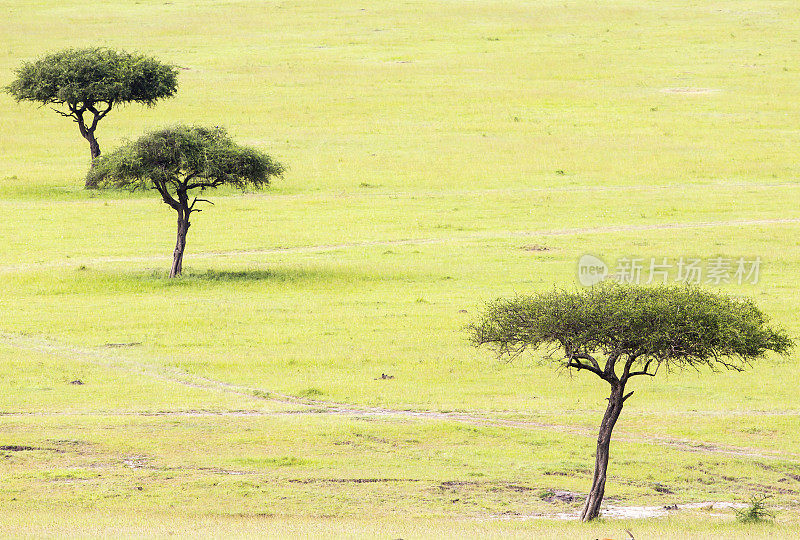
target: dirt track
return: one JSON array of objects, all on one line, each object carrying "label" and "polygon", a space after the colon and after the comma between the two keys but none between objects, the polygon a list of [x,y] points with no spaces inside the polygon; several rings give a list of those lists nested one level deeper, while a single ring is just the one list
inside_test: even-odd
[{"label": "dirt track", "polygon": [[[763,219],[737,220],[635,225],[618,225],[594,227],[554,229],[523,231],[506,231],[486,233],[477,233],[437,238],[425,238],[385,240],[277,248],[192,253],[192,259],[209,259],[236,256],[251,256],[293,253],[314,253],[375,246],[387,247],[409,245],[423,245],[520,238],[541,238],[590,234],[604,234],[624,232],[672,230],[790,224],[800,224],[800,218],[787,218],[783,219]],[[170,255],[82,258],[47,262],[0,266],[0,273],[18,272],[49,268],[66,268],[100,264],[146,262],[160,262],[172,259]]]},{"label": "dirt track", "polygon": [[[179,369],[134,361],[111,350],[71,346],[46,339],[15,334],[0,333],[0,342],[16,348],[52,354],[77,356],[104,368],[119,369],[144,376],[190,387],[236,394],[255,400],[263,400],[298,406],[296,410],[280,412],[238,411],[219,413],[184,411],[150,413],[112,412],[104,414],[192,416],[213,414],[246,415],[316,414],[405,418],[411,420],[443,420],[481,426],[493,426],[554,431],[592,438],[596,436],[595,431],[575,426],[506,419],[487,413],[461,413],[401,410],[304,399],[259,388],[236,385],[195,375]],[[438,238],[403,239],[253,250],[195,253],[192,258],[210,258],[249,255],[263,255],[287,253],[311,253],[363,247],[434,244],[513,238],[571,236],[586,234],[604,234],[620,232],[668,230],[786,224],[800,224],[799,218],[714,221],[643,225],[627,225],[471,234]],[[666,446],[680,451],[730,455],[745,458],[800,461],[800,454],[715,444],[698,441],[657,436],[646,436],[618,433],[614,440],[634,443]],[[56,267],[73,267],[81,265],[123,262],[146,262],[167,260],[170,256],[152,256],[148,257],[102,257],[0,267],[0,272],[22,271]],[[29,416],[29,413],[6,413],[5,416]],[[765,414],[757,411],[753,414]]]},{"label": "dirt track", "polygon": [[[490,426],[534,430],[544,430],[591,438],[597,437],[594,430],[576,426],[501,418],[491,413],[461,413],[424,410],[406,410],[365,406],[300,398],[260,388],[232,384],[200,376],[175,368],[140,362],[121,355],[108,348],[90,348],[73,346],[41,338],[16,334],[0,333],[0,343],[19,349],[80,358],[107,369],[117,369],[175,384],[217,392],[233,393],[257,401],[266,401],[296,406],[290,411],[231,411],[227,412],[183,411],[142,412],[120,411],[103,412],[97,415],[176,416],[187,417],[213,415],[247,416],[308,415],[336,415],[354,417],[390,417],[411,420],[440,420],[479,426]],[[652,435],[638,435],[619,432],[614,437],[616,441],[664,446],[681,451],[733,456],[743,458],[800,462],[800,454],[772,450],[758,449]],[[0,415],[6,417],[57,416],[65,413],[19,413],[7,412]]]}]

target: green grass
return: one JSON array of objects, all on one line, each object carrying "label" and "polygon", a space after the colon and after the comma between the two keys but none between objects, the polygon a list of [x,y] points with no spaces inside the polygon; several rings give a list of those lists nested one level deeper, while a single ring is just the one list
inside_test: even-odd
[{"label": "green grass", "polygon": [[[0,68],[7,73],[22,61],[59,46],[103,45],[135,48],[183,66],[179,96],[152,109],[129,107],[105,118],[99,141],[107,149],[147,128],[179,121],[225,123],[240,140],[265,147],[291,166],[290,178],[279,189],[291,191],[357,189],[362,181],[388,189],[441,189],[487,187],[673,183],[694,180],[757,181],[793,178],[799,170],[794,155],[798,133],[793,116],[798,68],[792,61],[798,27],[798,5],[789,1],[727,1],[712,5],[676,0],[654,4],[633,0],[606,2],[601,6],[584,2],[455,1],[375,2],[366,7],[356,3],[299,1],[274,3],[197,0],[172,2],[116,1],[114,8],[97,14],[75,0],[55,3],[6,2]],[[4,144],[26,150],[4,154],[5,192],[32,196],[70,187],[86,167],[88,152],[73,125],[53,113],[24,104],[3,117]],[[688,88],[711,89],[711,93],[668,92]]]},{"label": "green grass", "polygon": [[[471,426],[445,421],[406,422],[402,419],[343,418],[335,422],[312,415],[268,414],[237,417],[235,421],[216,415],[173,416],[87,415],[30,418],[12,417],[1,419],[4,434],[30,450],[3,451],[4,507],[21,511],[31,507],[52,511],[63,505],[90,510],[116,509],[121,512],[166,509],[180,513],[223,515],[254,515],[362,517],[365,510],[389,520],[399,517],[464,517],[489,519],[575,511],[581,502],[552,501],[547,498],[554,488],[580,494],[592,475],[585,458],[594,446],[591,438],[539,430]],[[726,501],[738,486],[757,477],[759,484],[751,488],[775,493],[778,505],[791,501],[791,494],[780,491],[793,464],[775,461],[766,466],[729,456],[712,456],[638,444],[617,443],[614,471],[620,471],[606,493],[610,504],[625,505],[635,502],[657,506],[664,500]],[[782,512],[782,523],[795,519],[795,512]]]},{"label": "green grass", "polygon": [[[799,521],[798,357],[768,358],[746,373],[673,372],[636,384],[617,427],[607,494],[612,504],[661,506],[677,502],[746,501],[754,494],[770,494],[778,509],[776,525],[737,525],[732,511],[685,510],[663,519],[612,521],[588,526],[526,518],[574,511],[581,503],[544,500],[557,489],[580,493],[589,488],[594,436],[607,392],[590,377],[554,371],[539,355],[502,363],[468,345],[464,329],[487,299],[558,286],[575,287],[578,257],[591,252],[611,263],[620,257],[761,257],[764,266],[758,284],[727,284],[717,289],[753,298],[796,337],[800,246],[794,221],[800,218],[797,40],[800,6],[787,0],[536,2],[490,0],[394,2],[118,1],[105,12],[87,9],[82,1],[6,2],[0,26],[0,82],[10,81],[19,63],[60,47],[98,45],[137,49],[182,66],[178,96],[151,109],[132,106],[111,112],[97,130],[105,151],[145,130],[181,121],[224,125],[239,142],[257,146],[290,166],[287,175],[264,194],[221,191],[192,223],[182,279],[166,279],[174,238],[174,215],[150,193],[87,192],[81,188],[89,152],[74,126],[51,111],[0,97],[0,446],[33,447],[32,451],[0,451],[0,535],[53,536],[66,529],[85,536],[265,536],[540,537],[624,537],[626,527],[642,538],[795,537]],[[471,414],[487,424],[438,418],[364,411],[364,407]],[[355,408],[361,413],[317,414],[332,402]]]},{"label": "green grass", "polygon": [[200,537],[261,537],[272,538],[301,537],[324,538],[373,538],[377,536],[388,536],[400,538],[525,538],[529,537],[556,539],[578,535],[583,538],[626,538],[626,529],[640,536],[657,539],[738,539],[744,537],[758,539],[770,539],[778,535],[790,537],[796,533],[796,529],[771,525],[743,525],[698,523],[698,518],[651,522],[636,521],[587,524],[573,524],[536,521],[521,523],[513,521],[491,521],[427,519],[423,521],[400,518],[388,523],[384,520],[372,518],[358,520],[337,518],[306,518],[302,520],[267,516],[232,516],[178,517],[168,514],[160,514],[161,520],[154,522],[140,515],[123,515],[107,512],[89,512],[77,517],[73,514],[52,514],[43,519],[37,514],[17,514],[0,526],[0,532],[21,536],[59,537],[66,526],[77,535],[94,537],[109,534],[122,538],[161,537],[172,535]]}]

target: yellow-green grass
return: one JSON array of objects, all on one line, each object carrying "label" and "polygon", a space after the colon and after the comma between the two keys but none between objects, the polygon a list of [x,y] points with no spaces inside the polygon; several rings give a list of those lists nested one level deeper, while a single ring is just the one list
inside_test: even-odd
[{"label": "yellow-green grass", "polygon": [[118,538],[161,538],[172,535],[202,537],[251,538],[368,538],[382,537],[403,538],[539,538],[553,539],[574,538],[627,538],[626,529],[642,537],[657,539],[710,539],[737,540],[743,537],[757,539],[792,538],[797,535],[797,529],[784,525],[742,525],[729,522],[719,523],[702,519],[704,512],[699,512],[690,518],[676,518],[644,522],[640,520],[580,524],[561,522],[500,520],[478,521],[466,519],[416,519],[400,518],[389,521],[371,516],[360,519],[336,518],[309,518],[301,519],[266,516],[177,516],[167,513],[154,515],[124,514],[117,512],[84,512],[77,516],[73,513],[59,512],[43,516],[30,512],[3,515],[0,532],[12,536],[26,538],[61,538],[66,530],[75,535],[93,537],[111,535]]},{"label": "yellow-green grass", "polygon": [[[547,431],[475,426],[437,420],[412,422],[396,418],[344,417],[292,414],[245,415],[234,417],[211,415],[60,415],[0,418],[5,437],[16,440],[17,449],[0,451],[4,481],[0,495],[4,509],[52,511],[60,507],[127,512],[169,511],[181,515],[264,515],[324,517],[384,516],[388,521],[400,517],[468,517],[474,519],[520,519],[576,512],[581,501],[555,499],[556,489],[579,495],[592,477],[587,457],[594,446],[589,438]],[[724,502],[749,491],[772,493],[772,504],[782,507],[780,523],[796,523],[797,512],[794,506],[796,464],[676,451],[656,445],[618,442],[606,502],[618,506],[637,504],[660,506],[666,503],[687,501]],[[720,510],[723,518],[733,518],[731,510]]]},{"label": "yellow-green grass", "polygon": [[[666,253],[677,241],[688,256],[703,255],[703,245],[716,244],[720,254],[759,253],[766,261],[759,286],[728,285],[724,291],[754,295],[765,308],[794,332],[788,268],[798,259],[787,238],[794,225],[740,227],[734,243],[728,226],[686,230],[596,233],[567,236],[356,248],[198,259],[180,281],[169,280],[148,261],[5,271],[5,336],[9,378],[3,431],[12,443],[44,448],[50,440],[83,440],[82,433],[100,430],[102,454],[76,463],[69,450],[14,463],[13,496],[22,510],[30,504],[91,504],[91,508],[159,509],[177,496],[176,512],[206,509],[222,513],[255,505],[251,512],[295,516],[354,516],[369,508],[393,521],[395,511],[420,516],[491,516],[506,511],[520,514],[570,512],[576,504],[544,503],[538,495],[559,488],[581,493],[590,480],[593,437],[606,389],[591,378],[555,372],[532,357],[501,364],[467,345],[462,326],[475,316],[480,298],[573,283],[579,249],[569,245],[579,237],[612,260],[622,244],[644,257]],[[745,373],[674,373],[640,382],[620,421],[608,495],[617,504],[666,504],[673,501],[744,500],[750,492],[772,493],[786,521],[793,524],[800,459],[793,380],[798,374],[794,360],[771,358]],[[546,426],[480,426],[433,419],[353,413],[310,417],[296,415],[138,417],[129,412],[162,413],[250,411],[265,413],[308,409],[268,399],[275,392],[300,398],[399,409],[470,412],[478,418],[530,420]],[[93,471],[91,463],[113,461],[122,472],[83,479],[85,489],[40,491],[41,474]],[[144,455],[172,477],[176,468],[195,466],[194,481],[159,483],[159,476],[126,469],[125,458]],[[466,507],[428,494],[444,482],[471,482]],[[267,467],[287,474],[258,478],[246,489],[213,468],[242,472]],[[397,478],[375,492],[339,482],[302,483],[317,478]],[[238,385],[233,393],[221,388],[183,388],[181,371]],[[118,491],[145,482],[155,498],[116,500]],[[524,491],[497,488],[501,482],[524,484]],[[253,438],[238,445],[233,432],[253,433]],[[354,454],[337,455],[337,446],[357,449]],[[532,243],[547,247],[549,251],[519,249]],[[172,386],[165,392],[152,384]]]},{"label": "yellow-green grass", "polygon": [[[101,260],[81,266],[30,268],[1,275],[9,290],[3,300],[5,331],[51,337],[59,342],[93,348],[115,343],[137,343],[132,347],[112,349],[114,355],[184,369],[225,381],[295,395],[313,387],[327,398],[352,403],[424,408],[560,411],[598,409],[605,389],[589,377],[555,373],[525,358],[511,364],[497,363],[488,352],[470,348],[463,327],[476,316],[482,300],[555,286],[574,286],[578,257],[589,249],[604,254],[609,261],[620,255],[691,257],[711,253],[733,258],[758,253],[764,261],[759,285],[728,284],[723,291],[754,296],[762,307],[795,335],[792,268],[797,266],[798,250],[793,237],[797,225],[778,224],[742,227],[724,226],[701,229],[601,233],[408,245],[343,247],[315,252],[277,252],[188,259],[187,275],[176,281],[166,279],[162,260],[107,263]],[[797,375],[796,361],[770,357],[750,373],[663,373],[658,379],[638,382],[646,409],[797,411],[797,400],[786,379]],[[543,245],[550,251],[528,251],[525,245]],[[392,380],[374,380],[383,373],[395,376]]]},{"label": "yellow-green grass", "polygon": [[[798,336],[796,276],[800,270],[798,167],[797,3],[785,1],[661,2],[450,1],[398,2],[118,1],[105,12],[87,10],[83,1],[37,2],[8,1],[0,18],[0,83],[11,79],[14,66],[59,47],[105,45],[145,51],[183,67],[179,95],[151,109],[132,106],[111,112],[98,129],[104,151],[148,129],[176,122],[223,124],[237,140],[259,147],[289,165],[289,173],[266,194],[211,193],[216,205],[193,218],[182,279],[165,278],[174,239],[174,215],[150,193],[86,192],[81,187],[89,152],[74,126],[51,111],[0,97],[0,445],[35,449],[1,451],[0,535],[44,536],[70,530],[80,535],[353,536],[454,537],[458,536],[625,537],[624,527],[646,537],[797,537],[800,455],[797,356],[764,359],[745,373],[673,372],[637,382],[617,427],[607,494],[611,504],[660,506],[677,502],[744,501],[753,493],[771,493],[780,523],[769,528],[736,525],[731,511],[687,511],[669,518],[582,525],[524,518],[573,511],[581,504],[545,500],[554,489],[580,493],[589,487],[594,435],[607,391],[591,377],[554,371],[538,354],[504,364],[469,346],[464,329],[487,299],[561,286],[574,287],[579,256],[667,258],[762,257],[759,283],[722,285],[717,290],[752,297],[779,323]],[[65,506],[87,512],[85,520],[64,513]]]},{"label": "yellow-green grass", "polygon": [[[789,0],[734,0],[719,2],[614,0],[598,5],[592,2],[490,0],[473,2],[419,0],[411,2],[292,1],[280,2],[201,0],[117,0],[104,11],[88,10],[80,0],[30,2],[6,1],[0,35],[0,71],[10,81],[12,69],[22,61],[61,47],[101,45],[141,50],[182,66],[179,95],[149,110],[134,106],[112,112],[100,125],[100,146],[108,149],[146,129],[180,121],[227,125],[235,137],[270,151],[290,165],[290,175],[279,189],[292,192],[352,190],[363,182],[391,189],[620,184],[629,185],[676,183],[691,179],[753,181],[796,178],[798,70],[794,57],[800,21],[799,5]],[[0,98],[3,109],[0,167],[3,193],[48,196],[75,183],[87,166],[88,149],[69,120],[29,104],[16,106],[7,95]]]}]

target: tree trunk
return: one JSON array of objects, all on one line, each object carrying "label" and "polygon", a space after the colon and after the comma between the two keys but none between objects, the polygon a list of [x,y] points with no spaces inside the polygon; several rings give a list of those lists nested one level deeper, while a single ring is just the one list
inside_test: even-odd
[{"label": "tree trunk", "polygon": [[[92,162],[90,166],[94,166],[94,161],[101,153],[98,141],[97,140],[94,135],[94,131],[84,127],[81,128],[81,133],[89,143]],[[85,185],[86,188],[96,188],[97,184],[91,181],[87,178]],[[80,123],[78,127],[81,127]]]},{"label": "tree trunk", "polygon": [[590,521],[599,517],[600,509],[604,494],[612,431],[623,407],[624,384],[617,382],[612,384],[612,391],[608,401],[608,405],[601,424],[597,441],[596,459],[594,471],[592,487],[585,504],[581,517],[582,521]]},{"label": "tree trunk", "polygon": [[182,273],[182,262],[186,241],[187,232],[190,225],[188,218],[188,212],[180,210],[177,225],[177,237],[176,246],[174,251],[173,262],[170,274],[170,278],[174,278]]},{"label": "tree trunk", "polygon": [[89,140],[91,157],[93,162],[101,153],[98,141],[95,137],[93,132],[88,132],[87,140]]}]

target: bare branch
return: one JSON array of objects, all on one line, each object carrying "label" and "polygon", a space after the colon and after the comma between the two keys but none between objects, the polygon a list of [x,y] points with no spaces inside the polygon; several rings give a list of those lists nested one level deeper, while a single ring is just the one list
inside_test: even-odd
[{"label": "bare branch", "polygon": [[104,110],[102,110],[96,115],[96,119],[95,123],[106,116],[112,109],[113,105],[113,102],[109,102],[108,101],[107,106]]},{"label": "bare branch", "polygon": [[652,359],[648,359],[644,366],[641,370],[630,372],[627,375],[626,379],[634,376],[643,375],[654,377],[656,374],[661,363],[656,363],[656,368],[653,372],[649,372],[649,368],[653,361]]},{"label": "bare branch", "polygon": [[199,202],[204,202],[213,205],[215,204],[209,200],[196,197],[195,196],[192,202],[189,206],[189,211],[199,212],[202,210],[197,209],[196,211],[194,208],[196,203]]},{"label": "bare branch", "polygon": [[[634,353],[628,353],[628,357],[626,361],[621,379],[622,381],[626,381],[630,375],[630,371],[634,363],[639,355]],[[645,367],[645,372],[647,366],[649,364],[649,360]]]},{"label": "bare branch", "polygon": [[162,181],[154,181],[153,183],[155,187],[161,195],[164,202],[176,210],[180,210],[180,205],[178,201],[173,198],[170,194],[164,182]]},{"label": "bare branch", "polygon": [[78,121],[77,116],[73,113],[65,113],[53,107],[50,107],[53,111],[62,116],[73,119],[73,121]]},{"label": "bare branch", "polygon": [[199,176],[202,173],[199,171],[184,171],[184,177],[183,182],[186,186],[187,191],[199,186],[196,184],[188,184],[191,180]]},{"label": "bare branch", "polygon": [[568,358],[567,368],[575,368],[579,370],[586,370],[596,374],[597,375],[602,378],[605,378],[604,373],[600,370],[589,364],[582,363],[578,358]]},{"label": "bare branch", "polygon": [[112,109],[113,103],[108,101],[107,106],[103,111],[99,110],[92,104],[85,105],[85,109],[91,112],[94,116],[91,124],[88,130],[92,132],[96,129],[98,122]]},{"label": "bare branch", "polygon": [[590,361],[593,367],[599,371],[602,371],[599,364],[593,356],[589,354],[585,351],[584,351],[580,353],[580,358],[585,359]]}]

